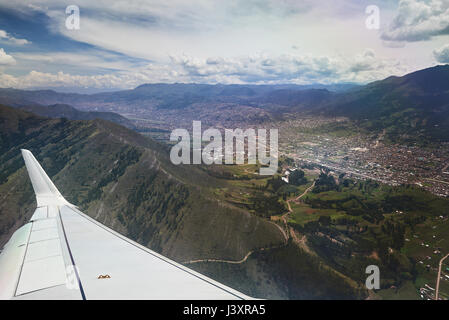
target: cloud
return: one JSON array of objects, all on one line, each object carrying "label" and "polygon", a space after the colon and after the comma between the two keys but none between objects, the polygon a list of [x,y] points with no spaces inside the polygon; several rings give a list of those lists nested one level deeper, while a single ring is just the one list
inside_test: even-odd
[{"label": "cloud", "polygon": [[0,30],[0,40],[5,41],[11,44],[18,45],[23,45],[30,44],[30,41],[23,39],[16,38],[10,35],[10,34],[3,30]]},{"label": "cloud", "polygon": [[[25,37],[33,40],[33,53],[29,48],[7,49],[17,62],[15,67],[8,68],[9,75],[1,74],[0,85],[14,84],[21,88],[65,86],[69,87],[116,88],[127,89],[146,83],[164,82],[231,83],[295,83],[300,84],[354,82],[366,83],[393,75],[401,75],[435,61],[429,54],[436,46],[429,42],[424,45],[427,55],[409,50],[392,50],[386,47],[403,47],[407,40],[400,40],[431,17],[436,16],[445,24],[443,0],[422,1],[402,0],[394,20],[380,40],[378,33],[364,29],[365,7],[371,0],[350,0],[317,2],[312,0],[233,0],[223,1],[197,0],[187,2],[183,0],[164,1],[118,0],[113,2],[106,0],[78,0],[76,4],[80,7],[81,30],[68,30],[65,26],[65,3],[57,0],[34,0],[32,7],[24,2],[0,1],[0,7],[16,12],[30,20],[38,16],[44,28],[28,28],[29,33],[15,30]],[[33,34],[42,30],[49,33],[42,37]],[[382,16],[392,15],[391,8],[383,6],[388,13]],[[414,64],[415,69],[407,65],[408,61]],[[435,28],[444,28],[435,22]],[[12,37],[5,32],[4,39]]]},{"label": "cloud", "polygon": [[445,0],[432,0],[428,1],[418,0],[400,0],[396,15],[387,29],[382,33],[381,38],[387,41],[403,41],[412,42],[417,41],[430,40],[432,37],[449,34],[449,1]]},{"label": "cloud", "polygon": [[303,84],[326,83],[353,82],[364,83],[385,78],[391,75],[402,75],[413,70],[394,59],[378,57],[372,49],[367,49],[362,52],[352,56],[340,55],[324,56],[326,55],[298,54],[272,55],[264,53],[227,58],[219,57],[197,58],[185,54],[179,55],[170,55],[170,63],[151,63],[128,70],[115,71],[106,74],[86,75],[77,75],[61,71],[56,73],[42,72],[34,70],[23,76],[12,76],[4,74],[0,76],[0,87],[13,86],[19,88],[56,87],[111,89],[126,89],[133,88],[144,83],[167,83],[182,82],[186,83],[261,84],[275,84],[288,83]]},{"label": "cloud", "polygon": [[290,54],[275,56],[264,54],[228,58],[212,57],[204,59],[183,55],[170,55],[173,67],[177,72],[178,77],[184,77],[194,82],[211,83],[231,83],[236,80],[240,83],[253,83],[257,84],[270,83],[293,83],[302,84],[319,83],[356,82],[367,82],[380,79],[394,74],[400,75],[412,70],[396,60],[378,57],[372,49],[367,49],[363,52],[349,57],[341,55],[321,56],[308,54],[302,55]]},{"label": "cloud", "polygon": [[[312,47],[306,42],[313,43],[324,34],[321,29],[326,24],[349,23],[347,17],[340,19],[340,11],[345,8],[363,22],[364,8],[359,8],[358,1],[344,0],[336,4],[332,1],[327,1],[326,6],[312,0],[235,0],[221,1],[199,0],[190,1],[180,0],[167,1],[161,0],[144,1],[118,0],[113,2],[106,0],[79,0],[75,3],[80,7],[81,30],[67,30],[64,23],[66,18],[64,2],[54,0],[42,1],[36,0],[32,9],[46,15],[49,19],[47,27],[53,33],[74,41],[137,58],[152,60],[166,59],[169,52],[187,52],[192,55],[205,57],[214,55],[231,56],[247,54],[254,51],[270,50],[279,53],[291,51],[292,44],[301,41],[302,47]],[[19,3],[4,2],[0,6],[7,6],[13,10],[32,10],[19,1]],[[314,38],[313,29],[320,29]]]},{"label": "cloud", "polygon": [[391,48],[404,48],[406,46],[406,42],[402,41],[392,41],[382,40],[382,43],[384,47]]},{"label": "cloud", "polygon": [[14,57],[22,64],[33,65],[39,64],[40,67],[44,66],[53,68],[58,67],[74,67],[81,71],[97,72],[102,70],[121,71],[128,70],[149,62],[143,60],[131,59],[125,56],[115,54],[99,50],[86,50],[78,52],[48,52],[44,53],[40,52],[17,52],[13,53]]},{"label": "cloud", "polygon": [[0,86],[3,87],[28,88],[49,87],[58,87],[99,88],[119,88],[122,84],[122,79],[116,75],[95,75],[91,76],[79,75],[73,75],[62,72],[54,73],[56,74],[36,71],[33,70],[26,75],[17,77],[6,74],[0,74]]},{"label": "cloud", "polygon": [[10,55],[9,55],[5,52],[3,48],[0,48],[0,65],[6,66],[11,65],[17,64],[14,58]]},{"label": "cloud", "polygon": [[18,83],[17,78],[13,76],[8,74],[0,73],[0,87],[5,88],[18,88]]},{"label": "cloud", "polygon": [[439,49],[435,49],[433,52],[435,58],[438,62],[443,63],[449,63],[449,44],[446,44],[446,45]]}]

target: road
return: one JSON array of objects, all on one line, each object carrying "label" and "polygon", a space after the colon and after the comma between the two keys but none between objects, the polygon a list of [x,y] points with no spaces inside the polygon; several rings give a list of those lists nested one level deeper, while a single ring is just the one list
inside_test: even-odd
[{"label": "road", "polygon": [[444,260],[449,257],[449,254],[448,254],[442,258],[439,263],[439,267],[437,279],[436,285],[435,300],[438,300],[439,298],[439,286],[440,282],[441,274],[442,265]]},{"label": "road", "polygon": [[184,262],[182,263],[186,264],[190,264],[202,262],[218,262],[234,264],[240,264],[246,261],[250,255],[255,251],[252,250],[248,252],[243,259],[237,261],[218,259],[204,259],[192,260]]},{"label": "road", "polygon": [[435,179],[427,178],[423,178],[424,180],[433,181],[431,182],[436,182],[440,183],[447,184],[449,185],[449,182]]},{"label": "road", "polygon": [[287,201],[288,208],[288,212],[283,215],[282,214],[281,220],[282,219],[286,229],[287,229],[288,235],[288,236],[292,238],[295,243],[305,250],[305,251],[310,252],[310,250],[307,246],[306,243],[306,239],[307,241],[305,234],[300,240],[297,236],[295,230],[291,227],[288,226],[287,218],[293,211],[290,204],[291,201],[297,201],[303,197],[314,188],[316,181],[314,181],[312,185],[307,188],[302,194],[295,198],[291,199]]},{"label": "road", "polygon": [[279,228],[283,235],[285,239],[285,243],[281,245],[260,248],[255,250],[251,250],[240,260],[211,259],[201,259],[191,260],[183,262],[183,264],[191,264],[205,262],[215,262],[233,264],[239,264],[243,263],[256,251],[263,251],[281,247],[286,245],[288,243],[288,239],[291,237],[295,243],[296,243],[307,251],[309,250],[305,244],[306,239],[305,234],[300,240],[297,236],[293,228],[289,228],[287,222],[286,218],[292,211],[290,204],[291,201],[297,201],[307,194],[315,185],[315,180],[312,185],[305,190],[302,194],[295,198],[291,199],[287,201],[288,208],[288,212],[282,215],[281,218],[283,220],[287,233],[286,233],[282,227],[275,223],[271,222]]},{"label": "road", "polygon": [[191,264],[205,262],[215,262],[233,264],[240,264],[245,262],[254,252],[259,251],[264,251],[268,250],[282,247],[286,245],[285,242],[284,244],[273,246],[267,247],[263,247],[255,250],[251,250],[240,260],[236,260],[214,259],[201,259],[193,260],[182,262],[182,264]]},{"label": "road", "polygon": [[288,212],[283,215],[282,218],[285,218],[285,216],[288,216],[292,211],[290,204],[291,201],[297,201],[307,194],[308,192],[312,190],[315,185],[316,181],[314,181],[312,185],[307,188],[302,194],[297,197],[293,199],[288,200],[287,202],[288,208]]}]

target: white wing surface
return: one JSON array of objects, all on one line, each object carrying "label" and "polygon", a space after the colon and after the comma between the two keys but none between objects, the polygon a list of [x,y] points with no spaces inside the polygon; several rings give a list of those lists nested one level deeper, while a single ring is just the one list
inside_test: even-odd
[{"label": "white wing surface", "polygon": [[29,222],[15,232],[0,254],[0,299],[251,299],[249,297],[183,266],[135,242],[112,230],[79,211],[76,207],[65,200],[29,150],[21,150],[36,195],[37,208]]}]

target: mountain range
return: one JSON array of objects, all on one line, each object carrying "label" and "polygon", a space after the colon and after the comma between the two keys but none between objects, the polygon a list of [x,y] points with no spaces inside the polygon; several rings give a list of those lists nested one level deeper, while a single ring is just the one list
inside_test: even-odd
[{"label": "mountain range", "polygon": [[344,93],[335,95],[312,112],[330,115],[345,116],[356,121],[361,126],[374,131],[385,130],[393,140],[402,137],[412,141],[421,138],[431,141],[449,141],[449,65],[442,65],[418,71],[401,77],[390,77],[384,80],[374,82],[362,87],[352,89]]},{"label": "mountain range", "polygon": [[128,119],[116,113],[112,112],[86,111],[81,111],[69,105],[63,104],[46,105],[32,104],[19,105],[19,109],[31,112],[37,115],[50,118],[66,118],[70,120],[88,120],[101,119],[110,121],[121,125],[131,129],[135,128],[134,124]]},{"label": "mountain range", "polygon": [[[201,120],[210,125],[234,125],[267,123],[294,115],[341,116],[349,118],[363,128],[376,132],[384,131],[391,139],[412,142],[416,140],[437,141],[447,141],[449,136],[449,65],[442,65],[418,71],[401,77],[391,77],[362,86],[349,85],[333,86],[259,85],[217,85],[195,84],[145,84],[131,90],[90,94],[60,93],[50,90],[31,91],[11,89],[0,89],[0,102],[7,105],[26,107],[30,111],[47,115],[52,114],[52,110],[39,110],[32,104],[51,105],[58,105],[61,109],[60,104],[70,105],[82,111],[97,112],[112,112],[150,120],[178,127],[194,120]],[[110,120],[129,126],[124,119],[116,120],[109,114]],[[96,116],[86,114],[85,119]]]}]

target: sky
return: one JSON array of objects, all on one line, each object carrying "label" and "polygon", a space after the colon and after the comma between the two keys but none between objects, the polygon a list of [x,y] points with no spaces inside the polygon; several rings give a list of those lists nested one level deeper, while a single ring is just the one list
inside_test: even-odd
[{"label": "sky", "polygon": [[[88,90],[101,91],[133,88],[144,83],[305,84],[366,83],[393,75],[400,76],[413,71],[449,62],[449,0],[188,0],[114,0],[52,0],[44,1],[0,0],[0,86],[24,89],[49,88],[80,92]],[[79,9],[79,29],[67,28],[66,20],[71,19],[73,11],[65,12],[68,5],[76,5]]]}]

